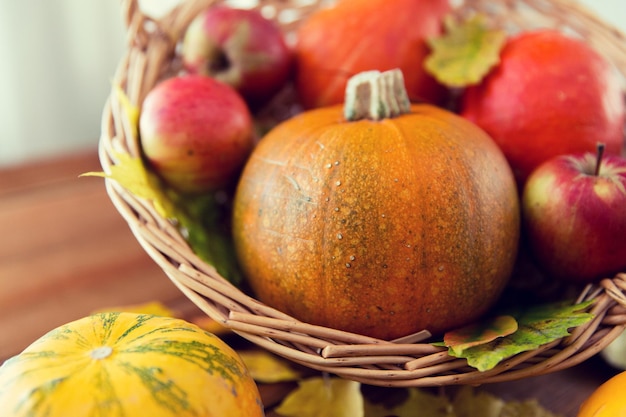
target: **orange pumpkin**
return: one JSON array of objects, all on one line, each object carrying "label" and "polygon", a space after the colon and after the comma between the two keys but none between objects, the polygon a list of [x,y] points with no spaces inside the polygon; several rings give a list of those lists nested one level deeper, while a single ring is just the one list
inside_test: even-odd
[{"label": "orange pumpkin", "polygon": [[332,7],[319,10],[306,19],[298,29],[295,48],[296,72],[296,85],[300,100],[307,109],[342,103],[347,80],[357,73],[369,70],[387,70],[398,68],[403,71],[409,96],[412,100],[441,104],[447,96],[447,90],[425,71],[423,62],[429,51],[426,38],[439,35],[442,29],[442,19],[450,10],[449,0],[341,0]]},{"label": "orange pumpkin", "polygon": [[261,140],[242,173],[234,200],[233,227],[237,254],[251,286],[261,301],[301,320],[388,340],[425,329],[435,333],[473,321],[496,301],[508,280],[516,257],[519,233],[519,202],[512,173],[501,151],[483,131],[461,117],[431,105],[408,103],[401,72],[393,71],[369,80],[370,73],[360,74],[349,83],[346,105],[308,111],[280,124]]}]

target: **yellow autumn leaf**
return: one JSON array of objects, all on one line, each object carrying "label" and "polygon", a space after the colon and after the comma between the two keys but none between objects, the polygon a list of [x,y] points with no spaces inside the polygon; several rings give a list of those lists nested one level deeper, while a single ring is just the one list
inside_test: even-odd
[{"label": "yellow autumn leaf", "polygon": [[159,301],[152,301],[144,303],[127,305],[114,306],[101,308],[94,311],[91,313],[114,312],[130,312],[140,314],[146,314],[167,317],[176,317],[176,312]]},{"label": "yellow autumn leaf", "polygon": [[388,416],[409,417],[457,417],[452,412],[451,405],[447,397],[433,394],[425,390],[416,388],[406,388],[407,397],[402,402],[392,405],[384,403],[375,403],[366,398],[364,403],[365,407],[364,417],[384,417]]},{"label": "yellow autumn leaf", "polygon": [[204,330],[216,335],[220,336],[229,334],[230,330],[219,322],[205,315],[200,316],[195,316],[190,318],[189,321]]},{"label": "yellow autumn leaf", "polygon": [[136,138],[138,136],[139,128],[140,108],[137,106],[132,104],[130,100],[122,88],[118,85],[114,85],[114,90],[116,94],[117,99],[121,105],[123,110],[127,117],[130,124],[130,127]]},{"label": "yellow autumn leaf", "polygon": [[125,153],[117,153],[113,156],[117,159],[117,163],[111,166],[110,173],[100,172],[87,172],[80,176],[94,176],[112,179],[117,182],[123,187],[135,196],[151,201],[159,214],[166,218],[176,218],[176,209],[174,205],[164,192],[156,175],[146,169],[141,158],[135,157]]},{"label": "yellow autumn leaf", "polygon": [[[123,187],[134,195],[141,198],[152,201],[159,214],[167,218],[175,218],[175,207],[167,197],[159,180],[156,175],[151,172],[146,168],[142,159],[122,152],[118,152],[113,155],[116,160],[116,164],[112,165],[110,173],[98,172],[88,172],[80,176],[96,176],[113,179]],[[122,109],[128,120],[130,129],[136,137],[139,133],[139,128],[140,108],[132,103],[120,85],[114,85],[114,90],[118,101],[121,105]]]},{"label": "yellow autumn leaf", "polygon": [[532,398],[524,401],[510,401],[505,403],[502,411],[497,417],[558,417],[560,416],[547,410],[541,406],[536,398]]},{"label": "yellow autumn leaf", "polygon": [[489,28],[485,16],[477,14],[465,21],[459,22],[450,15],[444,20],[445,30],[443,35],[428,40],[431,52],[424,62],[424,66],[427,72],[434,76],[439,82],[450,87],[464,87],[479,83],[490,71],[496,65],[500,62],[500,52],[506,41],[507,35],[505,31]]},{"label": "yellow autumn leaf", "polygon": [[461,355],[465,349],[484,344],[489,343],[499,338],[510,335],[518,330],[518,323],[516,319],[509,315],[500,315],[495,317],[483,320],[479,322],[468,325],[444,334],[444,344],[453,350],[456,355]]},{"label": "yellow autumn leaf", "polygon": [[364,417],[364,402],[360,387],[360,383],[334,377],[313,377],[300,381],[299,386],[287,396],[275,410],[280,415],[284,417]]},{"label": "yellow autumn leaf", "polygon": [[230,234],[223,231],[221,227],[222,218],[217,215],[217,197],[213,195],[202,195],[195,197],[185,196],[163,186],[159,178],[145,167],[142,160],[125,153],[119,153],[114,156],[118,162],[110,167],[110,173],[98,172],[90,172],[80,175],[103,177],[113,180],[135,196],[151,201],[158,214],[164,218],[176,221],[191,247],[197,255],[217,269],[219,273],[231,282],[237,285],[241,280],[241,275],[235,257]]},{"label": "yellow autumn leaf", "polygon": [[375,402],[366,395],[365,400],[365,417],[385,417],[389,416],[406,417],[543,417],[558,417],[542,407],[536,399],[531,399],[523,401],[506,401],[486,391],[469,386],[462,386],[452,392],[448,391],[449,395],[439,395],[425,389],[418,388],[396,389],[393,398],[383,398],[381,402]]},{"label": "yellow autumn leaf", "polygon": [[238,352],[246,366],[250,372],[254,380],[261,383],[273,383],[291,381],[296,381],[301,378],[301,374],[292,367],[289,362],[274,355],[266,351],[258,350],[243,350]]},{"label": "yellow autumn leaf", "polygon": [[505,401],[485,391],[480,391],[468,386],[463,386],[456,394],[453,399],[453,407],[455,417],[472,417],[476,416],[487,417],[500,417],[505,405]]}]

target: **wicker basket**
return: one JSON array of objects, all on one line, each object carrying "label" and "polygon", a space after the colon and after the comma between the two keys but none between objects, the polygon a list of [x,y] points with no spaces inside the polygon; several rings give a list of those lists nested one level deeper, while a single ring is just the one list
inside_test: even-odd
[{"label": "wicker basket", "polygon": [[[596,354],[617,337],[626,326],[626,274],[621,274],[586,287],[579,296],[578,301],[595,299],[589,311],[596,316],[592,321],[575,329],[570,336],[505,360],[491,370],[482,373],[468,366],[466,360],[449,356],[446,349],[421,341],[419,334],[399,340],[385,341],[301,322],[250,297],[229,283],[193,253],[175,226],[160,216],[150,203],[131,194],[114,181],[106,180],[106,189],[116,208],[126,221],[140,244],[181,291],[210,317],[257,345],[307,367],[368,384],[383,386],[433,386],[488,383],[518,379],[547,373],[571,367]],[[211,0],[185,1],[157,21],[141,13],[137,0],[123,0],[124,20],[128,28],[128,48],[114,77],[114,84],[122,87],[133,104],[141,103],[148,91],[161,79],[174,73],[181,66],[176,56],[177,41],[193,17],[203,8],[219,1]],[[466,0],[455,3],[456,13],[462,16],[477,10],[490,16],[492,20],[511,32],[538,27],[550,27],[581,35],[612,62],[624,76],[626,72],[626,39],[618,30],[611,28],[571,0]],[[105,172],[116,162],[115,155],[121,151],[134,156],[139,155],[138,140],[116,94],[112,93],[103,112],[100,158]],[[302,19],[325,2],[277,0],[256,2],[258,6],[275,11],[275,18],[286,32],[292,31]]]}]

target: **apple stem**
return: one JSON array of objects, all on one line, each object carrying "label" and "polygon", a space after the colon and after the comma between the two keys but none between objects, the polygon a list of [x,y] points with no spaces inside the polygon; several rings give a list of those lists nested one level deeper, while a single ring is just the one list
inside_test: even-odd
[{"label": "apple stem", "polygon": [[597,147],[597,156],[595,169],[594,174],[596,176],[600,175],[599,174],[601,165],[604,152],[605,148],[605,144],[603,143],[598,143],[596,149]]}]

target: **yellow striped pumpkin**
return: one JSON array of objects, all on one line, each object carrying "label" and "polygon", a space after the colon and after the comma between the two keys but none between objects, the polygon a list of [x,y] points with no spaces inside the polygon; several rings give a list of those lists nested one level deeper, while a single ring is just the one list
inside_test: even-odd
[{"label": "yellow striped pumpkin", "polygon": [[0,367],[0,406],[3,416],[20,417],[80,417],[84,416],[113,417],[185,417],[264,416],[258,388],[238,354],[218,337],[180,319],[130,313],[99,313],[72,322],[50,331]]}]

